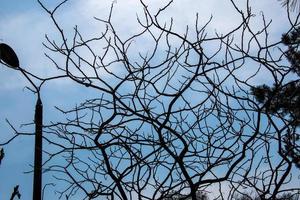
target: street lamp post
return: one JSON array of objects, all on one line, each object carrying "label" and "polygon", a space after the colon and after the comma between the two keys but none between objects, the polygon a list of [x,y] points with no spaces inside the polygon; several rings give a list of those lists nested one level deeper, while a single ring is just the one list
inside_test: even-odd
[{"label": "street lamp post", "polygon": [[42,136],[43,116],[43,109],[42,102],[40,97],[40,93],[38,92],[36,105],[35,108],[35,141],[34,170],[34,174],[33,193],[33,200],[41,200],[42,194],[42,144]]},{"label": "street lamp post", "polygon": [[35,91],[37,94],[37,99],[35,109],[34,124],[35,122],[35,138],[34,161],[34,165],[33,196],[33,200],[41,200],[42,196],[42,139],[43,117],[43,108],[41,99],[40,94],[40,85],[39,87],[35,85],[33,81],[30,79],[28,75],[24,69],[20,68],[19,63],[18,57],[17,56],[11,47],[6,44],[2,43],[0,43],[0,59],[1,63],[8,67],[21,71],[21,72],[30,83],[35,89]]}]

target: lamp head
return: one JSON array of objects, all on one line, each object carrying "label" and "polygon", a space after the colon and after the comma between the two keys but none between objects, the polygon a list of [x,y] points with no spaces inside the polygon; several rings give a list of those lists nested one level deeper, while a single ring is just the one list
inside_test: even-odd
[{"label": "lamp head", "polygon": [[16,69],[19,68],[19,61],[17,56],[13,49],[8,45],[4,43],[0,43],[0,60],[4,63],[9,67]]}]

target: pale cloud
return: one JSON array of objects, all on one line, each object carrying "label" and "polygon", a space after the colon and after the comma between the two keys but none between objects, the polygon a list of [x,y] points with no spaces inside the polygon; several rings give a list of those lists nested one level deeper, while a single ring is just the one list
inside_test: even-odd
[{"label": "pale cloud", "polygon": [[[49,65],[45,59],[43,51],[43,47],[42,43],[44,40],[44,34],[47,30],[49,26],[49,21],[45,16],[38,12],[26,12],[24,13],[20,13],[13,16],[8,15],[4,18],[0,18],[0,26],[1,34],[3,41],[11,46],[15,51],[18,56],[20,63],[21,67],[38,75],[42,76],[48,74],[49,68],[46,66]],[[6,69],[2,64],[1,69],[1,90],[13,89],[17,87],[24,87],[27,81],[23,79],[17,74],[21,72],[9,69]],[[19,80],[17,81],[11,81],[13,80]]]}]

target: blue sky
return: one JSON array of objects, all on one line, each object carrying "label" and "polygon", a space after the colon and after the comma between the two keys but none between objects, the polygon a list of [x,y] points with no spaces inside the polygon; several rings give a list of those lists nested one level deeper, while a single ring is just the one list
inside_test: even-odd
[{"label": "blue sky", "polygon": [[[0,0],[0,39],[14,48],[19,58],[21,66],[41,76],[49,76],[56,72],[51,64],[44,55],[45,49],[42,44],[45,34],[49,34],[52,38],[56,38],[57,34],[54,30],[53,25],[44,11],[43,11],[35,0]],[[16,71],[6,68],[1,64],[0,72],[0,143],[10,137],[13,133],[4,119],[10,120],[18,129],[21,123],[31,122],[33,118],[33,112],[35,101],[35,96],[28,90],[23,87],[29,85],[24,78]],[[207,30],[212,32],[216,31],[225,33],[230,30],[235,24],[239,23],[239,19],[233,14],[233,9],[226,0],[204,0],[196,3],[192,0],[177,0],[170,8],[165,16],[167,20],[170,16],[174,16],[175,27],[179,32],[183,32],[186,25],[193,26],[196,12],[200,13],[200,19],[205,23],[211,15],[214,15],[212,23]],[[19,184],[23,199],[30,199],[32,187],[32,174],[24,174],[23,171],[29,171],[33,160],[33,137],[22,137],[12,142],[9,146],[5,147],[6,157],[0,167],[0,199],[7,199],[14,185]],[[59,14],[60,21],[65,28],[66,32],[71,31],[74,25],[78,25],[84,34],[88,36],[92,36],[102,31],[100,25],[92,19],[93,16],[100,17],[106,17],[112,0],[101,1],[97,0],[71,0],[63,9]],[[56,105],[67,106],[71,106],[90,95],[87,90],[83,95],[76,94],[83,94],[78,88],[74,87],[67,81],[59,81],[45,87],[43,91],[44,106],[45,110],[48,114],[45,119],[47,121],[57,117],[54,107]],[[255,0],[250,1],[257,16],[257,26],[261,25],[260,11],[264,11],[266,18],[274,20],[270,28],[271,39],[277,40],[280,35],[286,30],[285,11],[276,0]],[[141,8],[136,0],[117,0],[115,8],[114,22],[118,28],[119,32],[123,38],[133,33],[138,29],[135,19],[137,13],[141,12]],[[150,3],[151,9],[156,10],[164,1],[155,0]],[[142,44],[136,44],[138,49],[142,49],[147,44],[147,40]],[[241,7],[245,5],[240,1]],[[52,6],[56,1],[52,1]],[[46,200],[51,198],[47,196]]]}]

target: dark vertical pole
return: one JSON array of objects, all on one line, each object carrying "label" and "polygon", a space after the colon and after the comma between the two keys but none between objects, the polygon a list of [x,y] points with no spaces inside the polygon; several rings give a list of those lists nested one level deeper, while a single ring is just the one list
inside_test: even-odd
[{"label": "dark vertical pole", "polygon": [[33,200],[41,200],[42,196],[42,136],[43,116],[43,108],[39,93],[38,94],[38,98],[36,103],[35,112],[35,144],[34,163],[34,172],[33,191]]}]

